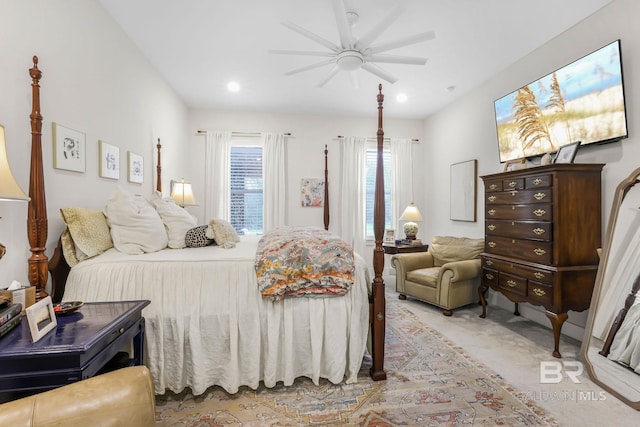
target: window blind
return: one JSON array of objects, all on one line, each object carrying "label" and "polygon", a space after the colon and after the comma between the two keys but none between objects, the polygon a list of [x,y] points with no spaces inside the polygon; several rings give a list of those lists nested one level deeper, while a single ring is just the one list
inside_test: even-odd
[{"label": "window blind", "polygon": [[232,146],[230,152],[230,211],[231,224],[239,234],[263,234],[263,164],[262,147],[250,146]]}]

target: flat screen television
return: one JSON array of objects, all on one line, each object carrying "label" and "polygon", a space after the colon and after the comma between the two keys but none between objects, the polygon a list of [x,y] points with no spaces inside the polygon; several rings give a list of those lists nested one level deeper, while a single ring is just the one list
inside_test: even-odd
[{"label": "flat screen television", "polygon": [[628,136],[624,95],[620,40],[617,40],[495,101],[494,105],[500,156],[500,162],[510,161],[521,158],[530,158],[556,152],[562,146],[580,141],[581,147],[617,141]]}]

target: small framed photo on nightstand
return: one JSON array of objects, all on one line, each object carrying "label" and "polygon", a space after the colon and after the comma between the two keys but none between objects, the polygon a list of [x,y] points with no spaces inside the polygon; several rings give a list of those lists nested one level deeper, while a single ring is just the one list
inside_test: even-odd
[{"label": "small framed photo on nightstand", "polygon": [[57,320],[55,314],[52,301],[50,296],[47,297],[32,305],[25,310],[33,342],[36,342],[46,335],[46,334],[57,327]]},{"label": "small framed photo on nightstand", "polygon": [[395,230],[393,229],[386,229],[385,232],[384,236],[383,243],[392,245],[395,244]]}]

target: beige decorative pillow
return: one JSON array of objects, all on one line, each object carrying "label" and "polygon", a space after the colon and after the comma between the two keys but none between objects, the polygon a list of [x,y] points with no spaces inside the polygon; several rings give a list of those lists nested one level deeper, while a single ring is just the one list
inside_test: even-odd
[{"label": "beige decorative pillow", "polygon": [[110,231],[104,214],[100,211],[95,209],[72,207],[59,209],[63,219],[66,224],[75,248],[75,254],[78,262],[98,255],[113,247]]},{"label": "beige decorative pillow", "polygon": [[79,261],[76,256],[76,250],[70,233],[68,227],[67,227],[61,236],[61,244],[64,258],[69,266],[72,267],[78,264]]},{"label": "beige decorative pillow", "polygon": [[228,221],[220,219],[212,219],[209,224],[210,230],[207,231],[207,237],[214,239],[217,245],[226,248],[234,248],[236,243],[240,241],[239,237],[233,227]]}]

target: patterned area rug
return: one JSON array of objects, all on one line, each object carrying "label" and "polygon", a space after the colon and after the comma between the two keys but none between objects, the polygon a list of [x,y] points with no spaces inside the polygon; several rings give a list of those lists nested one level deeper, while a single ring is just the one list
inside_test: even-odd
[{"label": "patterned area rug", "polygon": [[357,384],[335,384],[323,380],[318,387],[306,378],[299,378],[291,387],[277,386],[271,389],[261,387],[256,390],[244,388],[232,396],[219,387],[213,387],[196,398],[186,391],[179,394],[168,393],[157,397],[156,418],[159,426],[180,426],[199,427],[218,426],[334,426],[345,425],[382,427],[393,426],[551,426],[558,425],[521,392],[513,389],[497,374],[465,354],[463,350],[423,323],[397,300],[388,297],[385,366],[388,380],[375,382],[369,377],[370,358],[365,356]]}]

